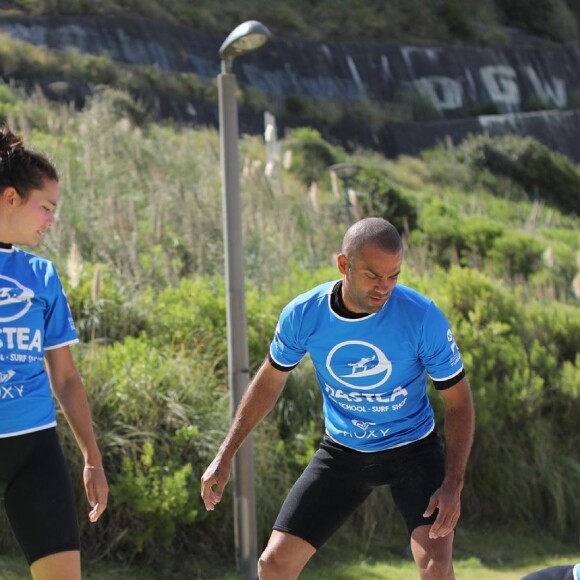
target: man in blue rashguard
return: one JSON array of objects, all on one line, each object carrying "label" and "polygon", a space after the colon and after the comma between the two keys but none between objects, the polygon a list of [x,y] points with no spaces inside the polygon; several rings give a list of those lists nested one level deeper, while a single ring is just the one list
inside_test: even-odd
[{"label": "man in blue rashguard", "polygon": [[[434,303],[411,288],[396,284],[403,260],[403,245],[397,230],[382,218],[366,218],[355,223],[346,232],[337,264],[343,278],[320,285],[294,299],[282,311],[267,358],[251,382],[239,406],[230,429],[217,454],[202,477],[201,494],[207,510],[215,509],[230,475],[232,458],[247,436],[273,408],[284,387],[288,374],[308,352],[312,360],[323,397],[325,435],[319,448],[285,500],[259,563],[260,579],[296,579],[308,561],[378,485],[389,485],[396,505],[405,520],[411,539],[412,551],[421,579],[454,579],[452,556],[453,533],[460,515],[460,496],[474,431],[474,413],[471,392],[457,344],[446,319]],[[427,395],[427,375],[431,378],[445,405],[445,455],[435,429],[434,414]]]}]

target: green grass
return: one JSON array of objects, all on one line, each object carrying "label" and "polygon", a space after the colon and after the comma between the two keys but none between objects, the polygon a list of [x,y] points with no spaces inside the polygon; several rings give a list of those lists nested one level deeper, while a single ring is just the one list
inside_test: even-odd
[{"label": "green grass", "polygon": [[[467,529],[459,529],[455,544],[455,571],[457,580],[520,580],[523,575],[550,566],[580,563],[580,546],[577,540],[568,544],[561,543],[541,534],[520,533],[506,529],[499,530],[491,527],[480,527]],[[375,545],[369,546],[364,555],[345,555],[346,550],[342,539],[338,542],[333,541],[314,558],[301,576],[301,580],[317,580],[331,578],[335,580],[385,580],[416,580],[417,574],[413,561],[403,553],[401,546],[392,546],[385,549]],[[234,570],[227,571],[222,562],[215,562],[213,567],[209,563],[190,562],[177,572],[160,571],[141,566],[123,566],[98,562],[85,562],[83,578],[94,580],[157,580],[161,575],[167,580],[195,579],[216,580],[241,580]],[[24,580],[28,573],[26,564],[21,556],[0,556],[0,580]]]}]

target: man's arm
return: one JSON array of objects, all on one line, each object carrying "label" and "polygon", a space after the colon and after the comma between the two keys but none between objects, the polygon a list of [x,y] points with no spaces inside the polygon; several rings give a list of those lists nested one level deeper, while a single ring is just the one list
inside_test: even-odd
[{"label": "man's arm", "polygon": [[207,510],[211,512],[220,501],[225,487],[229,479],[231,470],[231,463],[235,454],[248,436],[272,409],[276,403],[285,385],[289,373],[277,369],[266,359],[251,382],[237,409],[231,426],[214,459],[206,470],[201,479],[201,495]]},{"label": "man's arm", "polygon": [[460,516],[460,497],[464,482],[465,472],[473,440],[475,415],[471,391],[468,380],[464,377],[455,385],[439,392],[445,403],[445,421],[444,428],[446,452],[446,471],[445,478],[441,486],[432,496],[424,516],[429,517],[438,507],[439,511],[437,518],[430,531],[429,535],[433,539],[446,536],[453,531]]}]

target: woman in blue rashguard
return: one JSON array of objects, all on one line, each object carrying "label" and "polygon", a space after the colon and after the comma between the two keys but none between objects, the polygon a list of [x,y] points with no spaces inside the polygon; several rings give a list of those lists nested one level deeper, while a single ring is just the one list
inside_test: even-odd
[{"label": "woman in blue rashguard", "polygon": [[56,397],[72,430],[84,459],[84,484],[90,507],[89,520],[95,523],[106,508],[108,496],[108,486],[93,428],[89,406],[83,384],[72,357],[70,345],[79,341],[68,303],[53,263],[21,249],[15,245],[36,246],[48,228],[54,224],[59,195],[58,175],[53,165],[43,156],[24,147],[22,139],[6,128],[0,128],[0,494],[13,531],[29,563],[32,577],[38,580],[77,580],[81,578],[79,529],[72,483],[56,433]]}]

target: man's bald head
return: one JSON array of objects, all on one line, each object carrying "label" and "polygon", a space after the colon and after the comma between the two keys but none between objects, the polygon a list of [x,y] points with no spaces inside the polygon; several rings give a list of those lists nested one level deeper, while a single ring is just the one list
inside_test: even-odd
[{"label": "man's bald head", "polygon": [[397,254],[403,251],[403,246],[401,238],[395,227],[388,221],[382,218],[374,217],[369,217],[361,220],[353,224],[347,231],[343,239],[342,252],[347,258],[352,259],[356,258],[362,248],[369,245],[391,254]]}]

